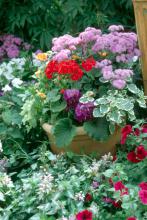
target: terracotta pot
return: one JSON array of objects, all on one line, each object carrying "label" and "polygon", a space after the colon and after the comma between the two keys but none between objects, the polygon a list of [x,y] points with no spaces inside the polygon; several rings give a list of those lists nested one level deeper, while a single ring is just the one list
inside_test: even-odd
[{"label": "terracotta pot", "polygon": [[46,132],[50,141],[51,151],[52,149],[53,153],[58,154],[64,152],[71,151],[77,154],[95,154],[95,156],[99,157],[110,152],[113,156],[116,152],[116,147],[115,145],[119,142],[121,133],[121,128],[119,127],[120,128],[117,127],[113,135],[111,135],[109,139],[106,141],[102,142],[96,141],[89,137],[82,127],[77,127],[77,133],[73,140],[69,146],[65,148],[59,148],[55,145],[54,140],[54,138],[51,132],[52,127],[53,126],[46,123],[44,125],[43,123],[43,128]]}]

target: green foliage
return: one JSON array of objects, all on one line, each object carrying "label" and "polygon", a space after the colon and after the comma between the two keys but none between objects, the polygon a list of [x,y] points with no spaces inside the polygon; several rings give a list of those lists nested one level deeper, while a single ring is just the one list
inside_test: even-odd
[{"label": "green foliage", "polygon": [[72,121],[70,119],[66,118],[65,119],[61,119],[57,122],[55,126],[54,125],[53,133],[55,137],[55,142],[58,147],[64,147],[69,145],[76,133],[76,128],[73,124],[72,126]]},{"label": "green foliage", "polygon": [[130,29],[134,29],[135,27],[135,23],[134,12],[132,0],[110,0],[112,1],[107,0],[103,1],[104,0],[99,0],[99,7],[102,12],[108,17],[109,21],[108,23],[111,24],[123,24],[128,30]]},{"label": "green foliage", "polygon": [[36,0],[25,0],[21,1],[17,0],[0,0],[0,8],[2,9],[0,12],[0,18],[6,17],[0,25],[0,31],[7,32],[16,34],[30,42],[32,44],[42,49],[49,48],[51,44],[51,39],[67,32],[76,33],[82,30],[88,26],[97,26],[102,27],[106,23],[107,19],[103,13],[99,11],[99,4],[94,1],[89,2],[88,0],[84,0],[79,1],[77,0],[73,1],[69,0],[50,0],[48,1],[44,0],[40,1]]},{"label": "green foliage", "polygon": [[109,131],[109,127],[107,122],[105,118],[98,118],[98,119],[87,122],[84,122],[84,129],[90,137],[91,137],[96,140],[101,141],[106,140],[109,136],[110,135]]}]

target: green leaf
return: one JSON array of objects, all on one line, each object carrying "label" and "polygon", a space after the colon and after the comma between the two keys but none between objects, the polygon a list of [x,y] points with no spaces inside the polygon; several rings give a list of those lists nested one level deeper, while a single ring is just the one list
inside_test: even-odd
[{"label": "green leaf", "polygon": [[95,108],[93,112],[93,116],[96,118],[104,117],[105,113],[102,113],[100,110],[100,108]]},{"label": "green leaf", "polygon": [[109,112],[110,108],[108,105],[101,105],[100,108],[100,112],[103,114],[105,114]]},{"label": "green leaf", "polygon": [[102,118],[95,119],[91,121],[85,122],[83,126],[84,126],[84,130],[87,132],[90,137],[96,140],[102,141],[108,139],[108,138],[110,134],[109,129],[109,125],[106,119],[104,117]]},{"label": "green leaf", "polygon": [[100,98],[98,99],[94,102],[95,106],[102,104],[108,104],[109,102],[110,101],[105,98]]},{"label": "green leaf", "polygon": [[16,125],[21,124],[22,120],[22,118],[20,114],[15,110],[6,110],[6,111],[2,113],[2,117],[4,122],[9,125],[12,124],[18,124]]},{"label": "green leaf", "polygon": [[2,118],[4,122],[8,125],[10,125],[12,121],[11,118],[12,115],[10,110],[9,110],[2,112]]},{"label": "green leaf", "polygon": [[134,94],[137,94],[138,93],[138,89],[136,85],[134,84],[128,84],[127,86],[128,90]]},{"label": "green leaf", "polygon": [[58,90],[56,88],[55,90],[48,92],[47,95],[48,101],[53,102],[54,102],[58,101],[61,97],[61,95],[60,95]]},{"label": "green leaf", "polygon": [[63,147],[68,146],[71,142],[73,138],[76,134],[76,126],[72,125],[72,121],[70,119],[66,118],[64,119],[62,119],[58,121],[54,128],[53,133],[55,137],[55,142],[58,147]]},{"label": "green leaf", "polygon": [[109,116],[110,120],[116,123],[116,124],[120,124],[122,120],[121,121],[121,116],[119,112],[114,110],[111,112],[110,112]]},{"label": "green leaf", "polygon": [[111,123],[110,122],[109,129],[109,130],[112,135],[115,131],[115,124]]},{"label": "green leaf", "polygon": [[130,111],[134,108],[134,104],[129,100],[128,99],[126,100],[127,99],[122,99],[118,106],[118,108],[126,111]]},{"label": "green leaf", "polygon": [[67,106],[66,102],[60,102],[62,103],[58,102],[55,102],[51,103],[51,111],[54,113],[60,112],[64,110],[66,107]]}]

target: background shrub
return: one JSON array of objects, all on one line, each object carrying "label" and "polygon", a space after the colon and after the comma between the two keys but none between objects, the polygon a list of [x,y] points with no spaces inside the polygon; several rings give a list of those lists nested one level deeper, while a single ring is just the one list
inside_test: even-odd
[{"label": "background shrub", "polygon": [[[119,0],[121,1],[114,0],[108,1],[110,0],[98,0],[100,1],[91,0],[90,2],[87,0],[47,0],[49,1],[43,0],[40,1],[36,0],[0,0],[0,18],[0,19],[4,21],[0,23],[0,29],[2,33],[7,33],[16,34],[37,47],[45,50],[50,47],[52,37],[56,37],[65,33],[69,33],[74,34],[83,30],[88,26],[94,26],[98,27],[103,28],[113,23],[121,23],[125,25],[129,29],[134,26],[134,20],[133,9],[131,0]],[[5,17],[7,19],[2,19]]]}]

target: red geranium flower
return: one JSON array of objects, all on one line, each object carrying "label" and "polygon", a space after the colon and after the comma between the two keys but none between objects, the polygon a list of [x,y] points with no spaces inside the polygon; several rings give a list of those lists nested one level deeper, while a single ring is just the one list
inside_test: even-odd
[{"label": "red geranium flower", "polygon": [[115,191],[120,191],[118,190],[122,191],[125,187],[124,184],[120,181],[119,181],[115,183],[114,184]]},{"label": "red geranium flower", "polygon": [[117,160],[117,156],[115,155],[114,155],[112,160],[113,162]]},{"label": "red geranium flower", "polygon": [[82,62],[82,66],[84,70],[89,71],[95,66],[96,62],[92,56],[91,58],[89,58]]},{"label": "red geranium flower", "polygon": [[141,145],[137,147],[136,151],[136,155],[138,159],[142,160],[147,157],[147,149],[146,151],[143,145]]},{"label": "red geranium flower", "polygon": [[143,190],[141,189],[138,194],[141,201],[144,205],[147,205],[147,190]]},{"label": "red geranium flower", "polygon": [[116,208],[121,208],[121,206],[122,202],[120,201],[112,201],[113,206]]},{"label": "red geranium flower", "polygon": [[133,151],[132,151],[128,153],[127,156],[127,160],[128,160],[133,163],[138,163],[142,160],[137,159],[136,153]]},{"label": "red geranium flower", "polygon": [[137,220],[137,218],[135,217],[128,217],[127,220]]},{"label": "red geranium flower", "polygon": [[60,92],[60,94],[64,94],[65,89],[61,89]]},{"label": "red geranium flower", "polygon": [[137,127],[134,132],[135,137],[136,136],[139,136],[140,135],[140,131]]},{"label": "red geranium flower", "polygon": [[76,220],[92,220],[92,212],[88,211],[89,210],[85,210],[80,212],[76,215]]},{"label": "red geranium flower", "polygon": [[144,124],[142,127],[142,133],[147,133],[147,124]]},{"label": "red geranium flower", "polygon": [[143,190],[147,190],[147,182],[143,182],[139,184],[139,187]]},{"label": "red geranium flower", "polygon": [[127,125],[122,129],[121,134],[121,144],[125,144],[127,137],[131,132],[132,134],[132,126],[131,125]]},{"label": "red geranium flower", "polygon": [[127,195],[128,195],[128,188],[124,186],[124,184],[120,181],[119,181],[115,183],[114,184],[115,191],[120,191],[120,196]]},{"label": "red geranium flower", "polygon": [[50,61],[47,65],[45,71],[45,73],[48,79],[51,79],[53,74],[54,73],[58,71],[58,63],[55,61]]},{"label": "red geranium flower", "polygon": [[111,186],[112,185],[113,187],[113,183],[112,178],[109,178],[109,182]]},{"label": "red geranium flower", "polygon": [[85,196],[85,202],[89,202],[92,201],[92,195],[89,193],[88,192]]}]

